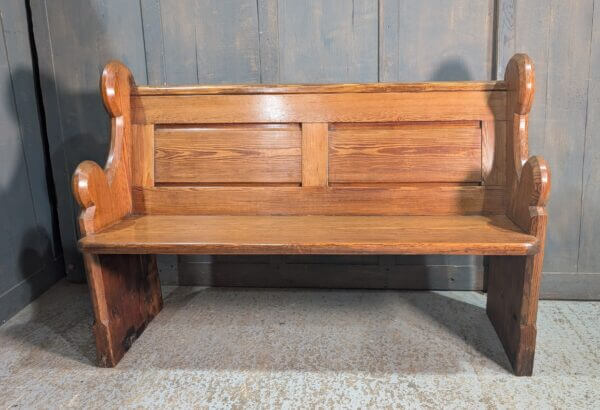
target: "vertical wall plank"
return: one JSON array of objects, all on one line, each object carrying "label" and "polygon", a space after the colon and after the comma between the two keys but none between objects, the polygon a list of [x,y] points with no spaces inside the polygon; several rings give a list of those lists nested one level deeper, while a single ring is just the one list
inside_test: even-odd
[{"label": "vertical wall plank", "polygon": [[[535,63],[536,75],[536,93],[529,123],[529,150],[531,154],[542,154],[549,162],[553,175],[553,187],[549,207],[549,220],[544,272],[576,272],[578,268],[580,237],[582,178],[586,116],[588,108],[588,82],[590,63],[590,43],[592,24],[593,0],[550,1],[533,0],[529,1],[516,1],[513,11],[514,27],[514,41],[500,43],[499,47],[506,46],[507,50],[499,50],[498,55],[507,60],[513,51],[529,53]],[[504,66],[507,61],[498,61],[499,66]]]},{"label": "vertical wall plank", "polygon": [[109,142],[108,117],[102,104],[98,84],[103,65],[110,59],[120,59],[130,67],[138,83],[147,83],[140,5],[138,1],[124,2],[117,0],[64,0],[48,2],[44,0],[31,0],[35,39],[39,57],[40,78],[46,115],[47,135],[57,196],[61,237],[68,277],[74,280],[84,280],[83,267],[80,255],[76,248],[77,230],[75,221],[80,209],[74,203],[70,188],[71,175],[78,163],[86,159],[92,159],[104,165]]},{"label": "vertical wall plank", "polygon": [[47,171],[48,158],[44,148],[44,137],[39,115],[26,6],[24,1],[0,0],[0,93],[2,97],[0,105],[0,202],[2,209],[0,216],[0,324],[29,303],[65,274],[55,218],[55,207],[48,188],[48,182],[52,176]]},{"label": "vertical wall plank", "polygon": [[379,82],[390,82],[397,81],[398,75],[400,71],[400,54],[399,24],[400,2],[397,0],[380,0],[378,16],[379,22]]},{"label": "vertical wall plank", "polygon": [[257,0],[258,6],[259,39],[260,79],[260,83],[272,84],[280,82],[279,67],[279,38],[278,15],[278,0]]},{"label": "vertical wall plank", "polygon": [[382,70],[382,81],[429,81],[490,79],[492,75],[493,31],[493,22],[494,4],[493,0],[475,2],[467,0],[457,0],[449,2],[437,2],[434,8],[429,2],[419,2],[408,0],[399,0],[397,26],[398,34],[398,59],[396,64],[396,51],[394,45],[389,43],[395,39],[393,32],[396,19],[394,15],[396,5],[386,1],[382,3],[384,15],[383,34],[382,60],[385,64]]},{"label": "vertical wall plank", "polygon": [[165,52],[162,28],[161,0],[140,0],[140,4],[142,19],[144,47],[145,51],[146,67],[148,84],[157,85],[162,85],[166,84]]},{"label": "vertical wall plank", "polygon": [[495,79],[503,79],[506,66],[512,55],[516,52],[515,21],[516,0],[497,0],[495,13],[496,29],[496,33],[495,56],[494,60],[495,68]]},{"label": "vertical wall plank", "polygon": [[346,82],[376,82],[378,78],[378,41],[377,0],[335,0],[325,1],[309,0],[305,1],[287,0],[279,0],[279,28],[280,78],[283,83]]},{"label": "vertical wall plank", "polygon": [[199,82],[206,83],[260,83],[259,60],[258,13],[256,0],[221,0],[217,2],[199,2],[197,12],[198,21],[196,27],[197,42],[196,49]]},{"label": "vertical wall plank", "polygon": [[[592,21],[593,0],[573,0],[571,1],[553,1],[551,7],[551,17],[549,21],[548,60],[537,61],[537,66],[547,65],[546,111],[544,121],[545,131],[540,141],[539,130],[532,134],[531,145],[531,152],[541,152],[551,165],[554,190],[549,205],[549,216],[546,256],[544,270],[551,272],[577,272],[580,232],[583,152],[585,133],[590,50],[589,45]],[[521,45],[521,36],[517,25],[517,46]],[[544,82],[544,77],[537,78],[537,83]],[[517,8],[517,17],[521,13]]]},{"label": "vertical wall plank", "polygon": [[196,0],[161,0],[162,24],[165,52],[167,82],[173,84],[192,83],[256,83],[260,82],[259,61],[258,11],[256,0],[226,0],[215,2],[208,2]]},{"label": "vertical wall plank", "polygon": [[199,78],[196,51],[197,53],[196,42],[197,37],[196,30],[197,18],[196,14],[197,10],[195,0],[160,0],[161,24],[164,51],[165,67],[165,80],[167,84],[193,84],[199,82]]},{"label": "vertical wall plank", "polygon": [[593,22],[593,29],[590,46],[590,71],[588,80],[587,115],[585,134],[585,150],[583,162],[583,198],[581,222],[581,240],[579,246],[579,255],[578,272],[600,272],[600,156],[600,17],[600,0],[595,0]]}]

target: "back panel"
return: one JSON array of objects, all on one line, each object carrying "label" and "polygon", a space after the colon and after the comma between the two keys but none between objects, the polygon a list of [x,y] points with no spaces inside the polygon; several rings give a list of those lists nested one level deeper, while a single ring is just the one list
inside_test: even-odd
[{"label": "back panel", "polygon": [[329,130],[329,183],[419,182],[480,182],[482,177],[481,168],[481,125],[480,121],[451,122],[371,123],[331,124]]},{"label": "back panel", "polygon": [[352,215],[434,215],[502,213],[504,208],[505,91],[487,88],[483,90],[465,88],[453,91],[383,92],[301,93],[302,86],[289,93],[225,95],[195,94],[193,88],[136,94],[132,95],[134,152],[134,209],[135,213],[166,214],[292,215],[297,214]]},{"label": "back panel", "polygon": [[155,127],[155,181],[156,185],[173,183],[202,184],[227,184],[244,183],[267,184],[276,183],[301,185],[301,133],[299,124],[223,124],[219,125],[159,126]]}]

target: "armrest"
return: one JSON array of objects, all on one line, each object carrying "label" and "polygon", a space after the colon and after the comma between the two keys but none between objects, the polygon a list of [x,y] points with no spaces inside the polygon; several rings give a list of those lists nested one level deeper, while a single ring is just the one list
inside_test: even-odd
[{"label": "armrest", "polygon": [[507,216],[523,230],[540,238],[544,236],[546,214],[545,207],[550,191],[550,171],[546,162],[541,156],[533,156],[528,158],[528,116],[532,105],[535,88],[535,74],[533,62],[530,57],[524,54],[516,54],[510,59],[505,72],[505,80],[507,87],[507,187],[506,208]]},{"label": "armrest", "polygon": [[103,101],[111,120],[111,141],[108,158],[104,170],[96,162],[84,161],[76,168],[72,180],[73,193],[82,210],[79,220],[80,232],[84,235],[95,232],[119,220],[131,212],[132,208],[131,181],[131,134],[130,111],[130,92],[134,84],[131,72],[122,63],[114,61],[108,63],[103,71],[100,84]]},{"label": "armrest", "polygon": [[551,187],[551,179],[550,170],[545,160],[540,156],[531,156],[525,163],[520,171],[519,177],[510,196],[510,202],[508,208],[508,216],[518,225],[523,229],[529,232],[533,233],[531,227],[531,217],[539,215],[545,215],[545,206],[548,200]]}]

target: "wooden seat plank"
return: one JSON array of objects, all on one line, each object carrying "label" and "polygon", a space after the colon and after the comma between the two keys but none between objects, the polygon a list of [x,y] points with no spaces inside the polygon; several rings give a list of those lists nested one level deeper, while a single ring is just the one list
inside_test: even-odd
[{"label": "wooden seat plank", "polygon": [[211,254],[305,254],[367,254],[371,253],[412,254],[472,254],[495,255],[523,255],[536,253],[538,242],[534,236],[526,234],[505,216],[286,216],[241,216],[142,215],[128,217],[95,234],[88,235],[79,241],[83,252],[125,254],[163,253],[168,254],[204,253]]}]

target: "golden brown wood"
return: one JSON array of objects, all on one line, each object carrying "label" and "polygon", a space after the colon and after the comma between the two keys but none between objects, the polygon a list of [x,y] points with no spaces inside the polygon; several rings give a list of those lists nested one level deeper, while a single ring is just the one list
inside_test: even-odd
[{"label": "golden brown wood", "polygon": [[481,141],[482,143],[480,121],[466,122],[401,123],[369,124],[360,123],[348,124],[333,124],[330,130],[330,156],[329,160],[330,178],[331,183],[366,182],[480,182],[482,176]]},{"label": "golden brown wood", "polygon": [[323,186],[328,186],[328,123],[302,123],[302,186],[306,187]]},{"label": "golden brown wood", "polygon": [[131,74],[125,66],[117,62],[109,62],[104,70],[101,79],[101,91],[104,103],[111,118],[111,140],[108,158],[104,170],[92,161],[84,161],[76,168],[72,181],[72,186],[75,197],[83,210],[79,219],[79,223],[82,235],[94,232],[119,219],[131,212],[132,207],[131,190],[131,149],[130,91],[133,81]]},{"label": "golden brown wood", "polygon": [[301,132],[298,124],[242,124],[242,125],[182,126],[157,127],[155,131],[155,183],[184,183],[193,184],[216,183],[294,183],[301,184]]},{"label": "golden brown wood", "polygon": [[308,84],[296,85],[292,84],[278,85],[269,85],[265,84],[255,85],[242,84],[238,85],[199,85],[177,86],[138,86],[133,91],[133,95],[198,95],[231,94],[235,95],[242,94],[300,94],[323,93],[356,93],[399,92],[451,91],[506,91],[506,84],[502,81],[473,82],[436,82],[414,83],[375,83],[353,84]]},{"label": "golden brown wood", "polygon": [[132,96],[133,119],[135,123],[178,124],[226,123],[281,123],[324,122],[370,122],[479,120],[490,119],[503,120],[506,113],[506,91],[436,91],[430,92],[297,94],[184,95],[142,96]]},{"label": "golden brown wood", "polygon": [[370,253],[413,254],[429,253],[438,254],[468,254],[523,255],[537,252],[538,243],[535,237],[525,234],[505,216],[281,216],[183,216],[179,215],[161,216],[146,216],[131,216],[97,234],[87,236],[80,241],[81,249],[88,252],[101,253],[139,253],[268,254],[290,253],[295,254],[366,254]]},{"label": "golden brown wood", "polygon": [[114,367],[137,338],[143,332],[147,325],[158,313],[162,308],[162,297],[155,255],[134,255],[112,254],[100,255],[85,252],[84,259],[95,318],[93,328],[96,341],[98,365],[102,367]]},{"label": "golden brown wood", "polygon": [[483,180],[486,185],[499,185],[504,186],[505,182],[506,166],[506,121],[482,121],[482,176]]},{"label": "golden brown wood", "polygon": [[134,214],[205,215],[447,215],[504,214],[504,187],[461,186],[425,184],[404,186],[349,186],[325,188],[316,187],[162,187],[143,189],[134,189]]},{"label": "golden brown wood", "polygon": [[550,186],[550,174],[549,169],[542,157],[532,157],[527,160],[527,137],[528,117],[534,94],[534,77],[533,63],[529,57],[523,54],[517,54],[510,60],[504,77],[508,88],[507,115],[506,197],[507,201],[506,215],[523,230],[538,239],[541,248],[537,254],[524,257],[491,257],[489,271],[487,311],[517,375],[531,375],[533,370],[536,335],[536,318],[544,251],[547,217],[545,206],[549,196]]},{"label": "golden brown wood", "polygon": [[133,145],[132,150],[132,185],[138,187],[150,187],[154,186],[154,126],[151,124],[142,125],[134,124],[132,126]]},{"label": "golden brown wood", "polygon": [[517,374],[531,374],[535,347],[537,305],[547,218],[545,209],[550,187],[549,169],[542,157],[527,157],[527,125],[534,92],[533,64],[527,55],[517,54],[509,61],[505,81],[396,84],[258,85],[154,87],[136,87],[129,71],[121,63],[109,63],[102,75],[102,94],[112,122],[111,149],[105,169],[87,160],[78,167],[73,178],[73,192],[83,209],[80,219],[81,239],[92,297],[99,363],[114,366],[162,305],[154,253],[211,253],[422,254],[426,253],[494,255],[490,258],[487,311]]},{"label": "golden brown wood", "polygon": [[[94,330],[96,341],[98,364],[102,366],[115,366],[133,341],[162,307],[162,298],[157,274],[155,257],[151,255],[98,255],[84,252],[84,258],[95,318]],[[128,69],[119,62],[109,62],[104,70],[101,79],[101,91],[104,103],[111,118],[111,142],[108,159],[104,169],[92,161],[85,161],[78,166],[73,176],[73,193],[82,208],[79,223],[81,234],[86,237],[120,220],[132,212],[131,188],[132,184],[132,134],[130,116],[130,89],[133,85],[133,79]],[[138,177],[141,182],[144,177]]]},{"label": "golden brown wood", "polygon": [[536,323],[541,276],[543,261],[547,219],[547,215],[542,207],[531,207],[530,234],[537,238],[539,245],[539,251],[535,255],[504,257],[493,256],[489,262],[487,313],[504,347],[516,375],[523,376],[531,376],[533,369],[537,330]]}]

